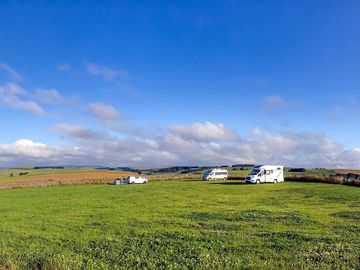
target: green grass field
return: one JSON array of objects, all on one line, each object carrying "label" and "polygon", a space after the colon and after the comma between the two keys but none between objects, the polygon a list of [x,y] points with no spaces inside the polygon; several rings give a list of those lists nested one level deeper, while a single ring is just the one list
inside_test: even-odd
[{"label": "green grass field", "polygon": [[122,186],[100,185],[64,186],[44,188],[0,190],[0,268],[11,269],[190,269],[360,269],[360,188],[347,186],[311,183],[288,183],[257,185],[244,185],[242,181],[206,181],[185,180],[151,182],[145,185],[130,185]]}]

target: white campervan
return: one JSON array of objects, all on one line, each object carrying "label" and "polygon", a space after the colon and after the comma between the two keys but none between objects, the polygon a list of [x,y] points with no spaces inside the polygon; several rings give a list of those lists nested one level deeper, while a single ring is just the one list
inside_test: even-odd
[{"label": "white campervan", "polygon": [[204,173],[202,177],[203,180],[226,180],[228,177],[228,171],[223,169],[212,169],[214,170],[209,170]]},{"label": "white campervan", "polygon": [[245,183],[252,183],[256,184],[263,183],[271,183],[284,182],[284,177],[283,166],[269,165],[262,165],[260,166],[255,166],[252,171],[245,179]]},{"label": "white campervan", "polygon": [[138,176],[129,176],[126,178],[126,182],[129,184],[144,184],[148,182],[148,179],[144,178],[146,177]]}]

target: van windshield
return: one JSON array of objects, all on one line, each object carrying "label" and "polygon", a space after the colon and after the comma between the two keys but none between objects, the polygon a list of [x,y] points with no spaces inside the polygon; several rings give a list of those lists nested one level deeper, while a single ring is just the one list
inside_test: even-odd
[{"label": "van windshield", "polygon": [[204,175],[208,175],[213,171],[209,170],[205,172]]},{"label": "van windshield", "polygon": [[252,175],[256,175],[261,171],[259,170],[254,170],[249,174]]}]

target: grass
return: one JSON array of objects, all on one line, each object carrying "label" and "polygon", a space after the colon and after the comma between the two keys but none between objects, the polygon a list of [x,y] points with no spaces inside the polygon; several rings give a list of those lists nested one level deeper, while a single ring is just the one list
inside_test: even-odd
[{"label": "grass", "polygon": [[160,181],[142,185],[113,186],[109,185],[60,186],[43,188],[0,190],[0,268],[11,269],[360,269],[360,189],[348,186],[311,183],[287,183],[259,185],[244,185],[242,181],[211,181],[182,180],[178,181]]}]

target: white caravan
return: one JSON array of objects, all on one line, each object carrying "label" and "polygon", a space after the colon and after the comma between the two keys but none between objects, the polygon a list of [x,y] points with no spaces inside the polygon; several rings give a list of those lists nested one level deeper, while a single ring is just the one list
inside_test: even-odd
[{"label": "white caravan", "polygon": [[255,184],[264,183],[271,183],[284,182],[284,177],[283,166],[269,165],[261,165],[259,166],[255,166],[252,171],[245,179],[245,183],[251,183]]},{"label": "white caravan", "polygon": [[204,173],[202,177],[203,180],[226,180],[228,177],[228,171],[223,169],[212,169],[214,170],[209,170]]}]

